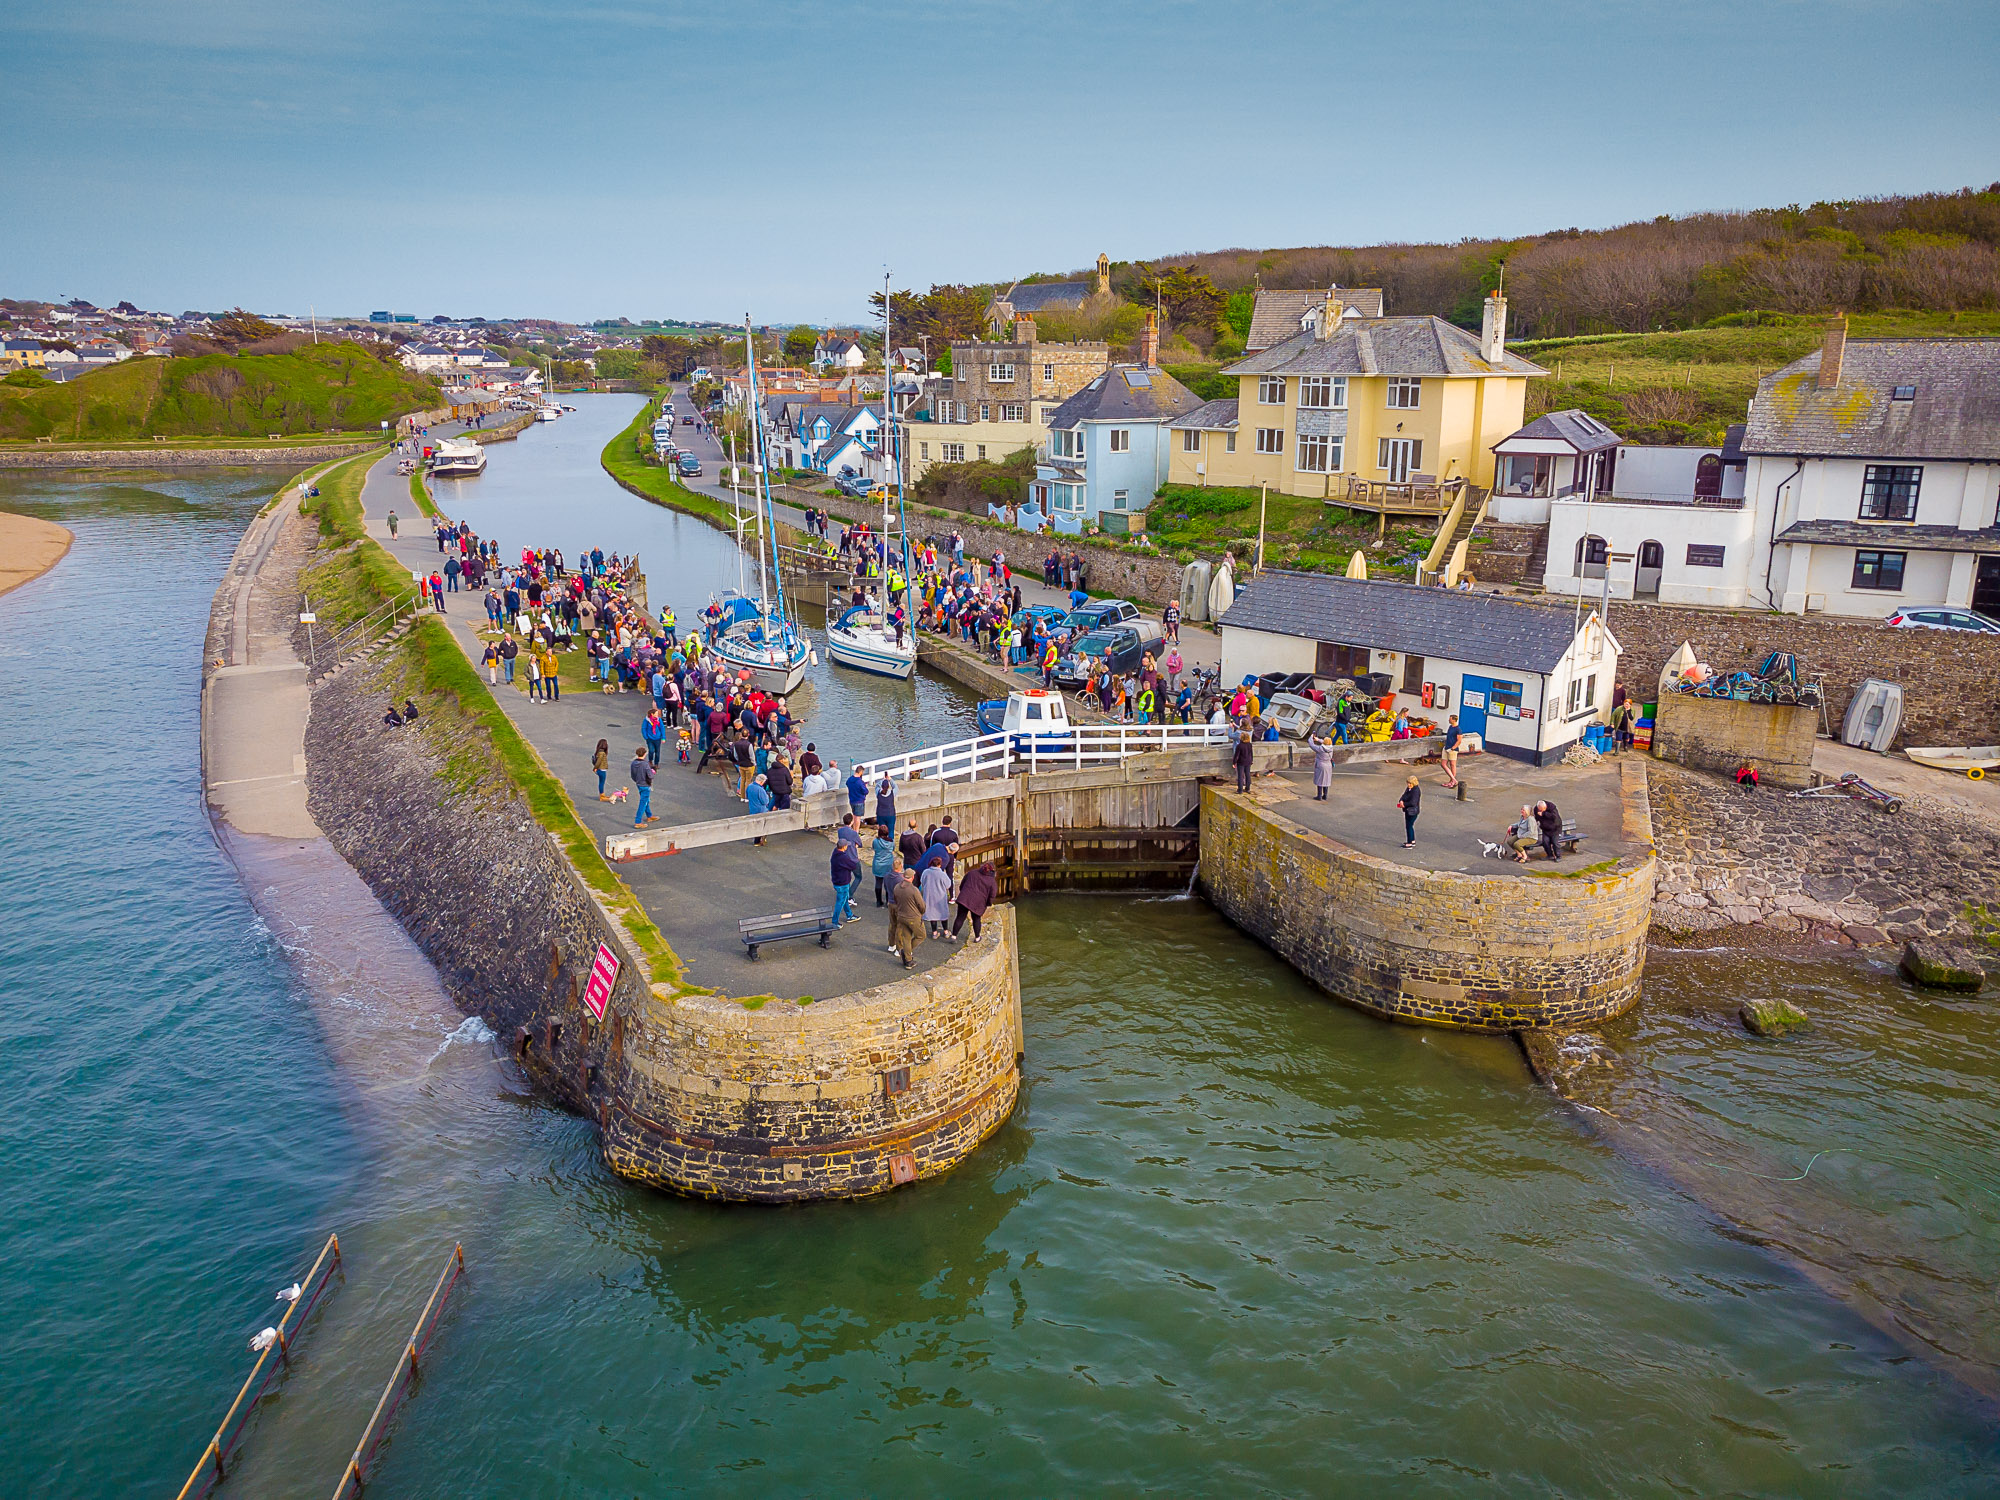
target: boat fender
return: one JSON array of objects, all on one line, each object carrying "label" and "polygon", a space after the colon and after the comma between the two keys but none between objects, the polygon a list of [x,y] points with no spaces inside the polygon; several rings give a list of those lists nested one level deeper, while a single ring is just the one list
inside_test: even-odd
[{"label": "boat fender", "polygon": [[1987,774],[1984,767],[1975,766],[1967,769],[1966,774],[1969,780],[1984,780]]}]

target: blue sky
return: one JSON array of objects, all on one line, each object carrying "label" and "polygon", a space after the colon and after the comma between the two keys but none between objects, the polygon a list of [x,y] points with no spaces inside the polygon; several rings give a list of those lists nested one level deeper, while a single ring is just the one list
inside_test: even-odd
[{"label": "blue sky", "polygon": [[2000,177],[2000,114],[1991,99],[2000,28],[1992,0],[1409,1],[1365,3],[747,3],[287,0],[7,5],[0,7],[0,127],[6,140],[0,294],[207,308],[588,318],[623,315],[826,321],[859,317],[887,265],[900,285],[998,278],[1181,250],[1516,234],[1682,212],[1985,184]]}]

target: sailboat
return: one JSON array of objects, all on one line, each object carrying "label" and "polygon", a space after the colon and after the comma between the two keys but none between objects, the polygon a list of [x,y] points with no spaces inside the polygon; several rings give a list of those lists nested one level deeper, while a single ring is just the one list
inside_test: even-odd
[{"label": "sailboat", "polygon": [[809,655],[806,642],[785,614],[782,580],[776,548],[771,548],[770,575],[777,583],[775,614],[767,587],[765,556],[767,538],[775,538],[775,513],[770,493],[764,441],[762,404],[758,384],[750,322],[746,316],[745,327],[756,471],[759,477],[758,503],[760,520],[769,521],[759,528],[758,599],[754,602],[739,594],[725,599],[725,625],[710,649],[717,659],[738,672],[747,671],[754,685],[767,692],[782,695],[794,691],[803,678]]},{"label": "sailboat", "polygon": [[[890,489],[883,487],[882,572],[872,582],[872,596],[852,606],[827,627],[828,653],[833,662],[858,670],[905,680],[912,676],[917,658],[915,629],[907,623],[899,635],[889,618],[891,601],[888,575],[892,561],[888,544],[892,535],[900,535],[902,546],[900,569],[907,590],[911,578],[906,527],[891,533]],[[896,502],[902,504],[902,465],[887,352],[892,346],[890,335],[891,300],[888,279],[885,275],[884,310],[884,416],[886,435],[885,454],[896,469]]]}]

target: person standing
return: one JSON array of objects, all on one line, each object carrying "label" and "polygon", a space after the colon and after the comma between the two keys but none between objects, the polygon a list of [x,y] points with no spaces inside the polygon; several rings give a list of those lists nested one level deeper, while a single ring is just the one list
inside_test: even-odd
[{"label": "person standing", "polygon": [[890,900],[890,952],[900,954],[904,969],[913,968],[915,947],[927,939],[924,922],[925,899],[915,882],[914,872],[906,870],[895,879]]},{"label": "person standing", "polygon": [[774,798],[775,810],[788,810],[791,805],[791,797],[794,783],[791,767],[786,759],[781,755],[770,765],[767,775],[768,782]]},{"label": "person standing", "polygon": [[732,792],[740,798],[745,795],[744,789],[751,775],[754,764],[754,755],[749,738],[739,733],[733,737],[727,753],[728,771],[725,778],[730,782]]},{"label": "person standing", "polygon": [[545,702],[554,702],[560,700],[560,665],[552,647],[544,643],[540,649],[539,657],[543,684],[543,694]]},{"label": "person standing", "polygon": [[435,569],[429,577],[429,587],[435,611],[440,614],[446,613],[444,598],[443,579]]},{"label": "person standing", "polygon": [[1446,787],[1456,787],[1458,783],[1457,770],[1460,740],[1462,736],[1458,716],[1450,715],[1441,759],[1446,776]]},{"label": "person standing", "polygon": [[[773,799],[768,787],[767,778],[760,773],[746,789],[745,797],[750,815],[756,815],[769,812],[773,809]],[[761,835],[752,840],[753,845],[763,845],[765,841]]]},{"label": "person standing", "polygon": [[1421,804],[1421,789],[1418,777],[1413,774],[1408,777],[1405,787],[1397,805],[1403,814],[1405,826],[1405,839],[1402,847],[1407,849],[1416,847],[1414,831]]},{"label": "person standing", "polygon": [[1177,602],[1169,602],[1165,607],[1162,614],[1163,632],[1170,643],[1178,645],[1181,612]]},{"label": "person standing", "polygon": [[510,686],[515,682],[516,662],[519,652],[519,645],[510,634],[503,633],[499,649],[505,684]]},{"label": "person standing", "polygon": [[849,772],[845,782],[845,786],[852,815],[857,822],[861,820],[866,807],[868,792],[868,784],[861,775],[858,766]]},{"label": "person standing", "polygon": [[601,802],[610,800],[606,791],[609,760],[608,740],[601,738],[597,743],[591,763],[597,777],[598,787],[597,799]]},{"label": "person standing", "polygon": [[897,815],[895,795],[895,782],[886,772],[877,778],[874,788],[875,802],[875,820],[879,826],[892,832],[896,825]]},{"label": "person standing", "polygon": [[638,791],[638,804],[635,812],[634,829],[654,820],[651,810],[650,802],[655,773],[646,755],[645,748],[641,746],[634,751],[634,757],[629,768],[629,774]]},{"label": "person standing", "polygon": [[871,843],[871,866],[875,881],[875,899],[879,909],[887,904],[890,883],[894,878],[895,845],[891,838],[894,825],[877,822],[875,826],[875,833]]},{"label": "person standing", "polygon": [[399,519],[392,508],[386,515],[386,524],[389,535],[392,541],[397,539]]},{"label": "person standing", "polygon": [[1238,793],[1247,793],[1250,788],[1250,781],[1254,755],[1250,733],[1245,729],[1239,733],[1237,742],[1233,750],[1231,763],[1236,773]]},{"label": "person standing", "polygon": [[656,768],[659,766],[667,728],[657,707],[647,713],[642,723],[641,733],[650,764]]},{"label": "person standing", "polygon": [[956,900],[956,915],[950,930],[950,938],[956,942],[969,916],[972,926],[972,941],[977,942],[981,939],[983,916],[994,899],[997,891],[997,876],[991,863],[982,863],[968,871],[962,881]]},{"label": "person standing", "polygon": [[1314,801],[1327,801],[1330,788],[1333,760],[1333,737],[1329,734],[1308,740],[1314,756],[1313,774]]},{"label": "person standing", "polygon": [[459,577],[461,570],[459,561],[456,555],[449,555],[443,569],[447,591],[456,593],[459,589]]},{"label": "person standing", "polygon": [[946,935],[950,912],[952,880],[942,855],[932,851],[925,862],[919,884],[924,898],[924,917],[928,936],[941,938]]},{"label": "person standing", "polygon": [[860,862],[850,846],[839,842],[833,850],[830,861],[830,875],[834,890],[832,925],[836,931],[844,922],[858,919],[852,908],[852,897],[860,875]]},{"label": "person standing", "polygon": [[500,656],[497,645],[490,642],[484,648],[481,661],[488,673],[489,685],[497,685]]}]

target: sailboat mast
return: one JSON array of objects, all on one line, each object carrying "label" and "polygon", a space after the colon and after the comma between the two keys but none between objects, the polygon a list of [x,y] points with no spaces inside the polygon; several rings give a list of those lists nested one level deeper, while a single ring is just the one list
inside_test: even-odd
[{"label": "sailboat mast", "polygon": [[[746,355],[752,411],[752,456],[756,471],[761,477],[765,460],[763,441],[761,397],[758,383],[750,318],[746,311],[745,322]],[[759,578],[760,608],[768,617],[769,603],[765,572],[765,529],[762,515],[760,490],[758,570]]]}]

